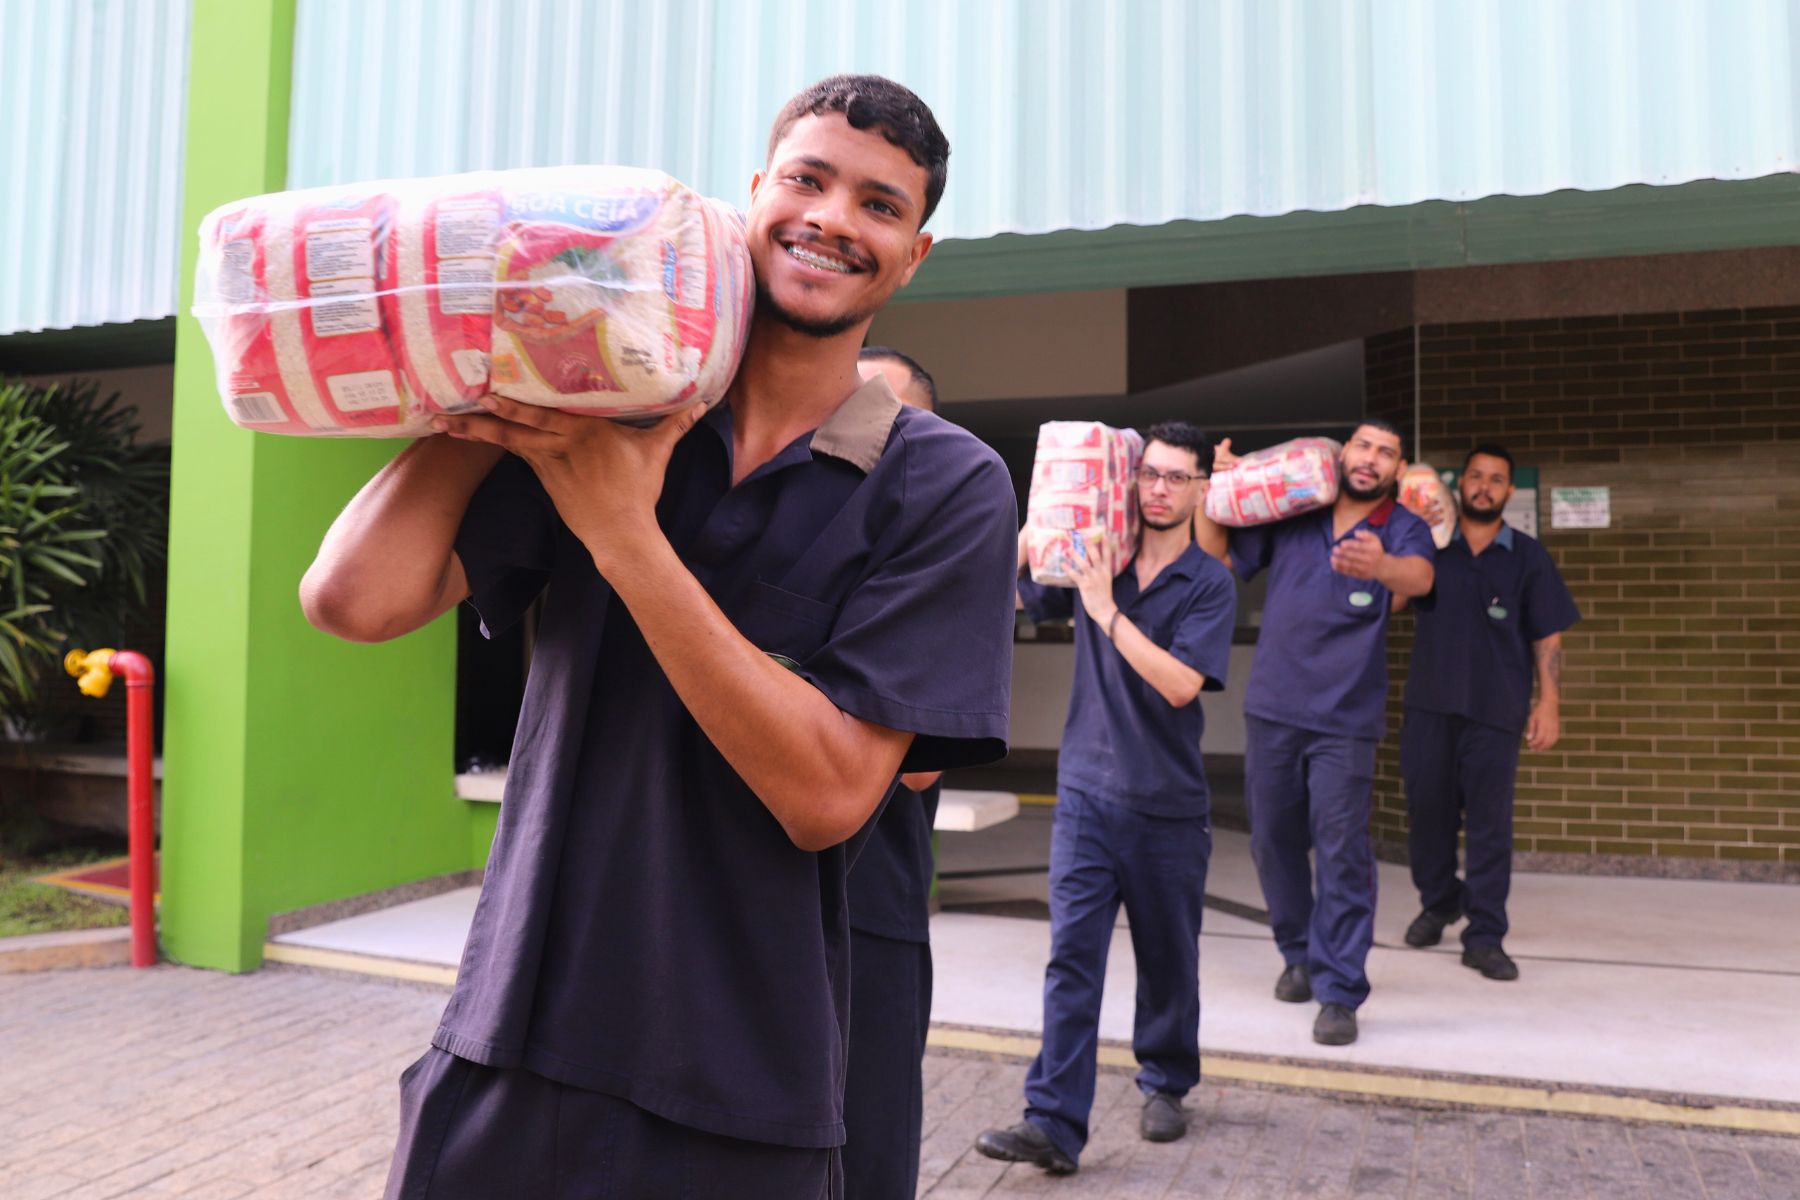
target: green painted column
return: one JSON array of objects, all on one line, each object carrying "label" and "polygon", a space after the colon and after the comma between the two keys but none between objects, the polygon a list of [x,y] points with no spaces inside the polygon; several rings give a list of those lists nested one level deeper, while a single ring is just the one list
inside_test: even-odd
[{"label": "green painted column", "polygon": [[160,683],[166,690],[161,937],[166,955],[180,962],[238,972],[258,967],[269,915],[470,866],[473,842],[469,806],[452,797],[454,626],[449,620],[376,648],[343,644],[310,628],[298,608],[297,585],[332,517],[401,443],[293,438],[249,433],[226,420],[215,386],[211,354],[190,309],[198,222],[209,209],[235,198],[283,188],[285,177],[295,0],[193,0],[184,171],[183,289],[176,355],[167,650]]}]

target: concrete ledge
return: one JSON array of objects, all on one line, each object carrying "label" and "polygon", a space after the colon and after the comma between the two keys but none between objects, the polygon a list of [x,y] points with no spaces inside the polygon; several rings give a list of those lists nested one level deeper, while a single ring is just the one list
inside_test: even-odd
[{"label": "concrete ledge", "polygon": [[113,928],[27,935],[0,939],[0,974],[127,966],[130,962],[130,930],[127,925]]},{"label": "concrete ledge", "polygon": [[353,975],[373,976],[397,981],[447,987],[454,986],[458,971],[456,967],[408,960],[286,944],[270,940],[264,944],[264,962]]},{"label": "concrete ledge", "polygon": [[425,879],[271,915],[267,922],[267,936],[274,938],[314,926],[382,910],[401,904],[480,884],[484,877],[484,868],[474,868]]},{"label": "concrete ledge", "polygon": [[1018,816],[1020,800],[1016,794],[994,791],[957,790],[945,788],[941,792],[934,827],[937,831],[973,832],[983,830]]}]

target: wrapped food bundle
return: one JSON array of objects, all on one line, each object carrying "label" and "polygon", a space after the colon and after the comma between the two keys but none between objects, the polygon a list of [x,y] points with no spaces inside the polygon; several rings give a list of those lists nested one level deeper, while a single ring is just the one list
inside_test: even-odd
[{"label": "wrapped food bundle", "polygon": [[379,294],[393,286],[392,260],[387,251],[394,215],[391,197],[378,190],[339,189],[330,194],[298,193],[260,198],[214,210],[201,225],[200,281],[196,304],[214,351],[220,392],[232,421],[249,428],[292,434],[332,433],[371,436],[405,436],[428,432],[425,416],[411,412],[380,308]]},{"label": "wrapped food bundle", "polygon": [[1334,504],[1338,493],[1338,463],[1342,448],[1338,442],[1320,436],[1292,440],[1241,456],[1229,470],[1213,473],[1205,502],[1206,516],[1227,527],[1245,527],[1273,522]]},{"label": "wrapped food bundle", "polygon": [[[1412,464],[1402,475],[1399,486],[1399,501],[1404,507],[1429,521],[1435,547],[1441,551],[1449,544],[1456,526],[1458,509],[1453,495],[1437,470],[1423,462]],[[1437,506],[1437,520],[1432,520],[1427,511],[1430,501],[1435,499]]]},{"label": "wrapped food bundle", "polygon": [[1134,430],[1113,428],[1097,422],[1045,422],[1040,428],[1027,505],[1027,554],[1032,580],[1044,585],[1074,586],[1068,567],[1069,561],[1103,545],[1111,549],[1114,571],[1122,571],[1135,555],[1138,530],[1135,476],[1143,450],[1143,438]]},{"label": "wrapped food bundle", "polygon": [[734,375],[748,335],[753,283],[741,216],[658,172],[606,166],[495,172],[274,194],[223,206],[203,220],[195,308],[214,351],[220,392],[231,420],[253,430],[323,436],[419,436],[434,414],[472,411],[487,390],[535,405],[619,418],[651,417],[721,398]]}]

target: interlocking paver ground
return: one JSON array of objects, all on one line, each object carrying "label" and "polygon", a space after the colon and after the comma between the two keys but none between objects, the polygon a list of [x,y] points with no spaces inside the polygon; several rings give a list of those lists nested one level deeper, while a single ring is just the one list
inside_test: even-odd
[{"label": "interlocking paver ground", "polygon": [[[236,977],[163,965],[148,971],[117,969],[0,976],[0,1192],[4,1200],[106,1200],[113,1197],[237,1199],[354,1200],[379,1196],[397,1121],[397,1076],[421,1052],[446,1000],[442,990],[277,968]],[[970,1149],[979,1130],[1018,1119],[1024,1063],[934,1051],[927,1059],[921,1194],[939,1200],[982,1197],[1151,1198],[1351,1197],[1387,1200],[1543,1200],[1698,1197],[1707,1200],[1800,1200],[1800,1139],[1528,1114],[1417,1109],[1245,1086],[1204,1084],[1189,1097],[1191,1133],[1180,1142],[1155,1146],[1137,1137],[1138,1096],[1127,1073],[1103,1071],[1083,1171],[1067,1180],[986,1160]]]}]

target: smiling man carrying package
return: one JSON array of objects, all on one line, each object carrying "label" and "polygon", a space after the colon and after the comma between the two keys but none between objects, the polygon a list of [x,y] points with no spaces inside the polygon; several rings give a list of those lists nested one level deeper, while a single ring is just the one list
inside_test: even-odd
[{"label": "smiling man carrying package", "polygon": [[490,632],[510,625],[541,592],[546,601],[494,848],[454,992],[429,1051],[402,1079],[402,1133],[388,1184],[389,1197],[720,1196],[789,1200],[840,1195],[849,969],[846,870],[900,774],[993,760],[1004,752],[1011,658],[1014,495],[1000,458],[961,429],[898,402],[884,381],[859,379],[856,353],[875,314],[926,258],[932,238],[921,230],[943,189],[948,146],[928,108],[906,88],[873,76],[838,76],[795,96],[774,122],[766,167],[752,182],[747,237],[759,294],[745,358],[724,402],[707,413],[693,407],[646,430],[486,397],[490,415],[449,416],[366,486],[334,524],[301,590],[306,613],[320,628],[358,642],[398,637],[470,598]]}]

